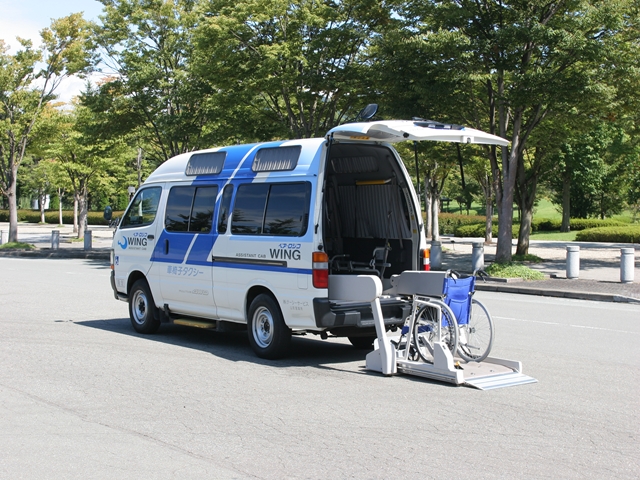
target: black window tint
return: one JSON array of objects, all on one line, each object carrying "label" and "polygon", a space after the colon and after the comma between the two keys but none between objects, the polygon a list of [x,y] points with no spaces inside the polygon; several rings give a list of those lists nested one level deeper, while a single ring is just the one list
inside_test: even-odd
[{"label": "black window tint", "polygon": [[233,185],[227,185],[224,189],[218,216],[218,222],[217,229],[218,233],[222,234],[226,233],[227,229],[227,223],[231,202],[233,191]]},{"label": "black window tint", "polygon": [[306,183],[302,184],[272,184],[268,199],[264,225],[264,233],[268,235],[299,236],[303,236],[306,231],[308,220],[310,184]]},{"label": "black window tint", "polygon": [[165,221],[165,227],[167,231],[176,232],[187,232],[189,228],[189,222],[195,187],[189,186],[183,187],[174,187],[170,190],[167,202]]},{"label": "black window tint", "polygon": [[246,184],[238,187],[232,218],[231,232],[235,234],[258,234],[262,233],[262,226],[267,195],[269,190],[269,184]]},{"label": "black window tint", "polygon": [[197,187],[192,209],[191,218],[189,226],[189,231],[199,233],[207,233],[211,232],[213,213],[218,189],[216,185],[211,187]]},{"label": "black window tint", "polygon": [[149,225],[153,223],[156,215],[162,190],[160,187],[144,188],[138,192],[125,216],[120,224],[120,228],[129,227],[137,227]]}]

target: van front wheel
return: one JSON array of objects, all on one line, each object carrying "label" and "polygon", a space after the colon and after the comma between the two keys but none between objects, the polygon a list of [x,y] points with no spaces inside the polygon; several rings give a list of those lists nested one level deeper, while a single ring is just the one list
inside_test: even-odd
[{"label": "van front wheel", "polygon": [[288,352],[291,340],[291,332],[284,322],[279,306],[271,296],[266,294],[259,294],[252,302],[249,309],[248,328],[248,337],[252,348],[258,357],[268,359],[276,359],[285,356]]},{"label": "van front wheel", "polygon": [[157,309],[146,280],[138,280],[133,285],[129,294],[129,312],[132,325],[135,330],[139,333],[149,334],[157,331],[160,325]]}]

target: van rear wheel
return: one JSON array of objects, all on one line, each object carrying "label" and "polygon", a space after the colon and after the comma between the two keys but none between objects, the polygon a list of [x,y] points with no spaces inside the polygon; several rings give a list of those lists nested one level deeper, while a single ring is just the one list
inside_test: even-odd
[{"label": "van rear wheel", "polygon": [[248,336],[250,344],[252,348],[258,357],[268,359],[276,359],[285,356],[289,350],[291,339],[291,331],[286,325],[284,321],[279,307],[275,300],[270,295],[264,294],[259,294],[252,302],[250,306],[248,320]]},{"label": "van rear wheel", "polygon": [[135,330],[139,333],[148,334],[156,332],[160,326],[160,322],[157,310],[152,296],[150,290],[146,281],[141,279],[136,281],[133,285],[129,294],[129,312],[132,325]]}]

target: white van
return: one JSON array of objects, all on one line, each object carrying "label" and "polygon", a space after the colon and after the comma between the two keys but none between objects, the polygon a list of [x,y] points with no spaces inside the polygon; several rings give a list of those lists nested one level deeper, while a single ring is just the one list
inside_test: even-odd
[{"label": "white van", "polygon": [[[506,145],[506,140],[477,130],[427,121],[379,121],[345,124],[330,130],[325,138],[292,140],[223,147],[183,154],[166,161],[144,182],[122,218],[114,236],[111,281],[116,298],[128,302],[132,326],[140,333],[153,333],[163,321],[221,330],[247,326],[249,342],[257,355],[266,359],[286,355],[292,334],[312,334],[348,337],[355,347],[370,347],[376,336],[370,304],[334,300],[345,296],[332,293],[332,279],[337,275],[369,274],[380,277],[384,290],[390,287],[390,276],[409,270],[423,270],[428,262],[425,237],[419,202],[406,169],[391,142],[428,140]],[[403,325],[412,307],[407,298],[383,294],[380,300],[386,328],[393,330]]]}]

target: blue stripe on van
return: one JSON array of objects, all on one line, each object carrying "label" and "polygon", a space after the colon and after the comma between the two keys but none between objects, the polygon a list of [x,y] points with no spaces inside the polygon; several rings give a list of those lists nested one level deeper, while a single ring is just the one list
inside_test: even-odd
[{"label": "blue stripe on van", "polygon": [[[182,263],[191,244],[196,233],[168,233],[164,229],[158,240],[152,254],[151,261],[170,263]],[[169,241],[169,250],[168,254],[165,254],[165,241]]]},{"label": "blue stripe on van", "polygon": [[200,234],[196,239],[189,253],[186,264],[199,265],[211,266],[212,264],[210,257],[210,254],[214,243],[217,238],[217,235],[209,234]]},{"label": "blue stripe on van", "polygon": [[249,270],[265,271],[285,273],[303,274],[312,275],[312,269],[303,269],[283,267],[267,265],[247,264],[243,264],[220,262],[215,261],[215,267]]}]

